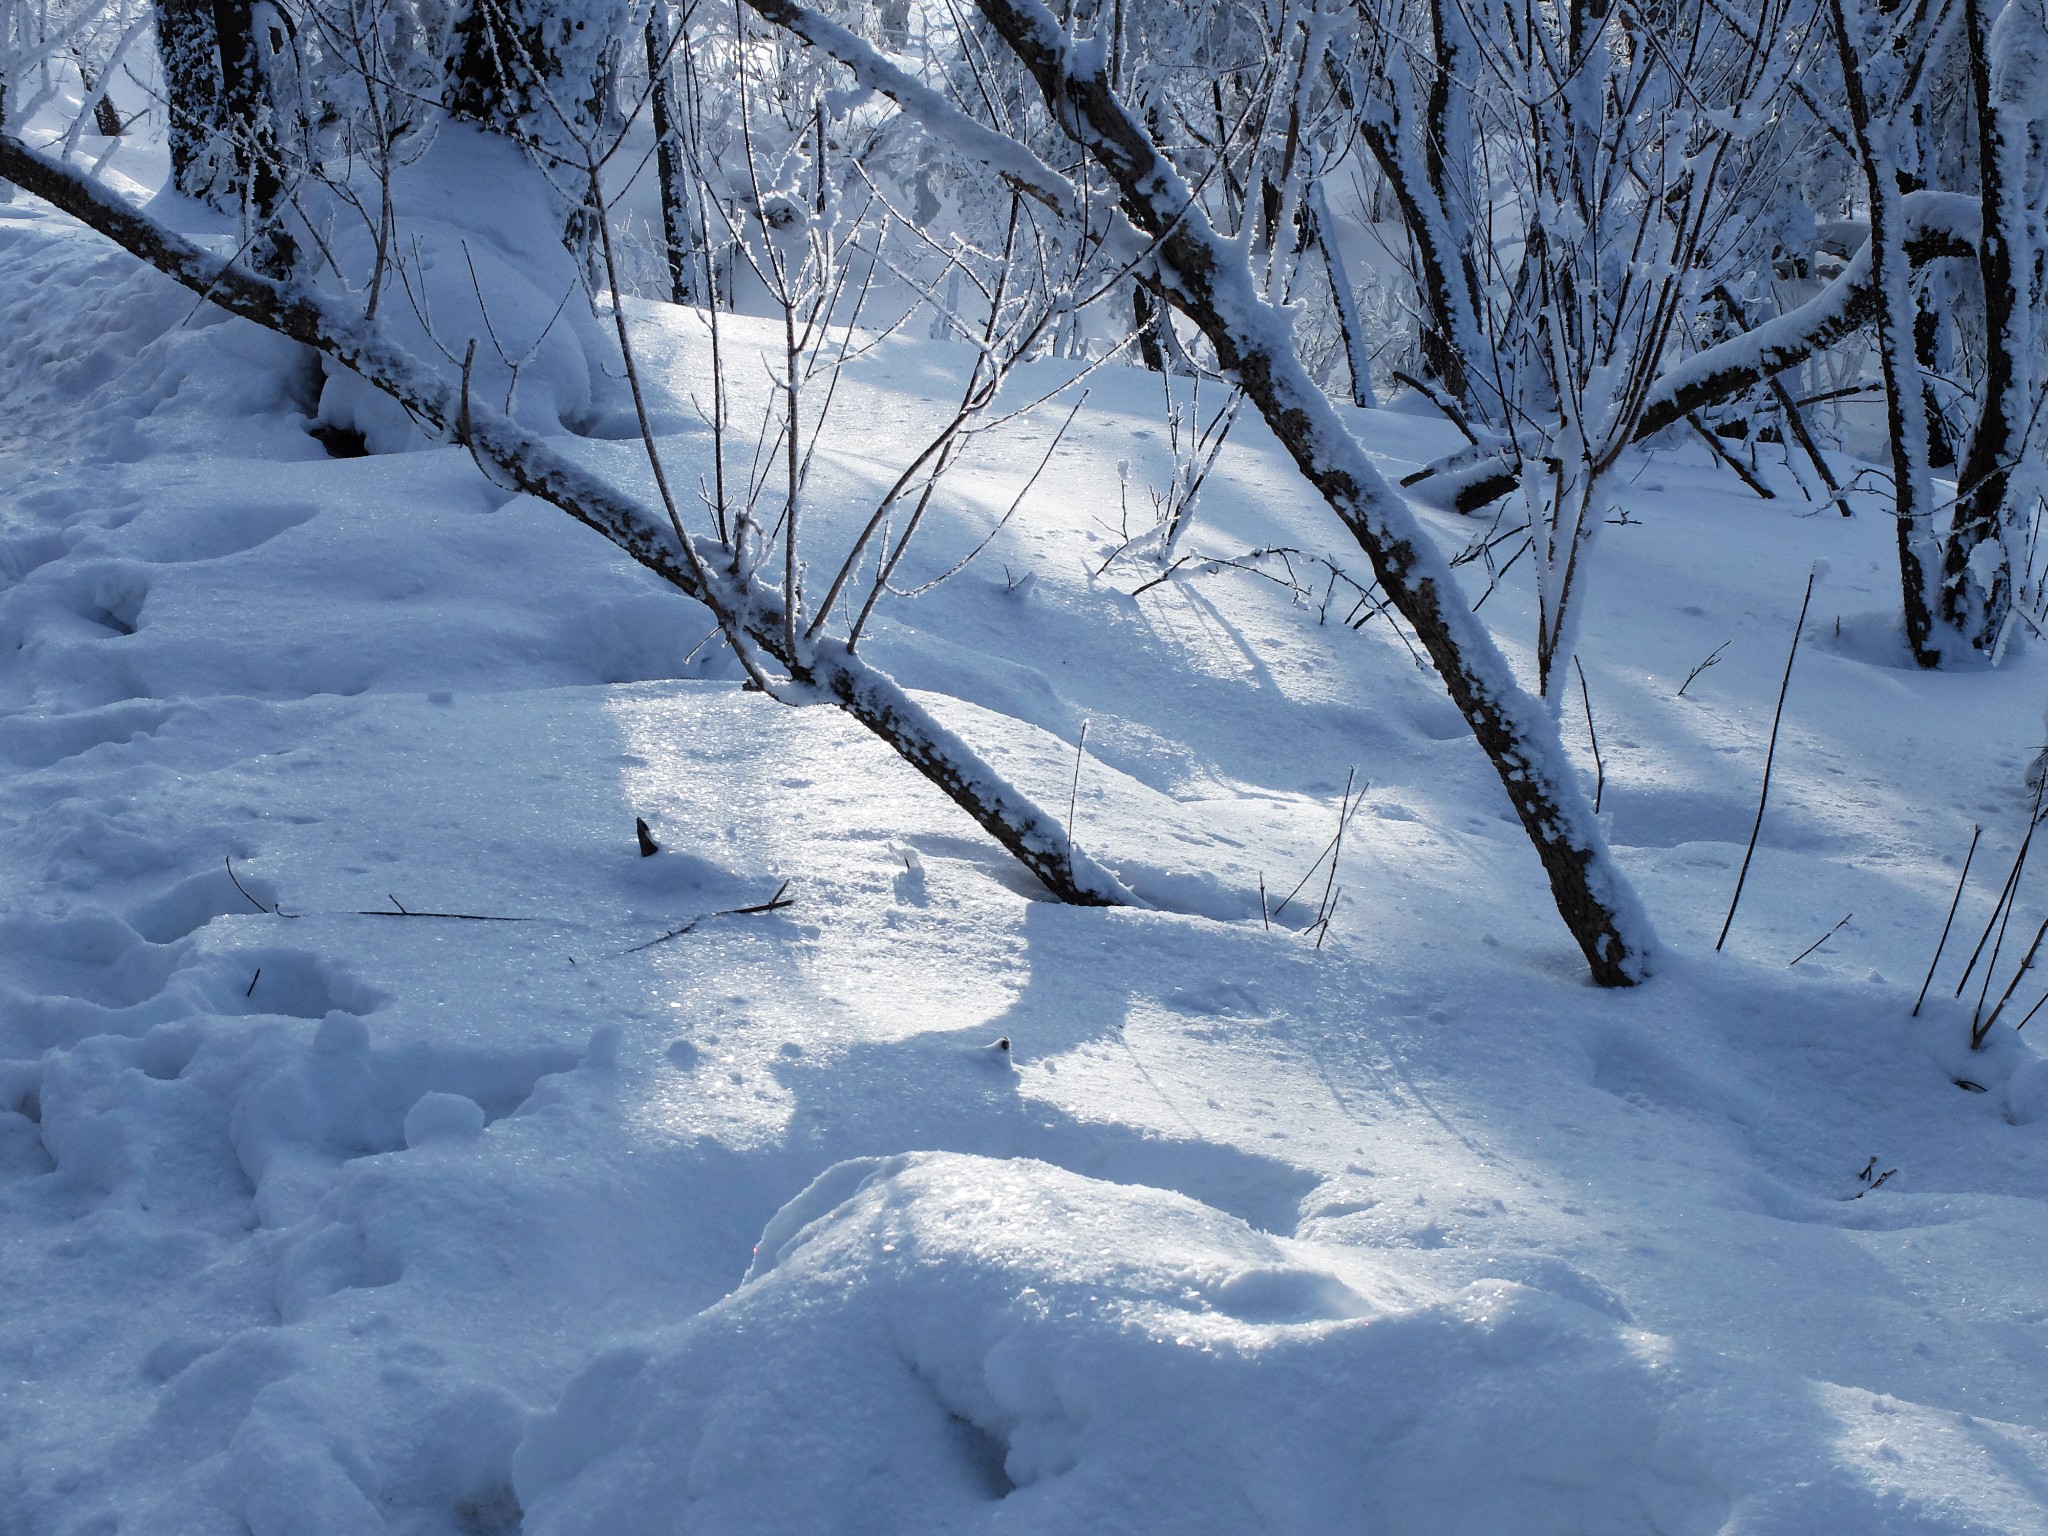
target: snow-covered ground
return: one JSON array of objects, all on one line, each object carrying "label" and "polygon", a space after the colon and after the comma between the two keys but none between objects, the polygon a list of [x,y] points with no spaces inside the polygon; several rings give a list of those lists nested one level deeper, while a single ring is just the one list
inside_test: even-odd
[{"label": "snow-covered ground", "polygon": [[[1654,983],[1620,995],[1591,989],[1490,767],[1385,617],[1354,630],[1256,574],[1193,569],[1131,597],[1158,568],[1120,559],[1119,460],[1138,519],[1169,472],[1153,377],[1109,367],[1032,495],[975,564],[885,616],[868,649],[1043,804],[1065,809],[1079,760],[1073,834],[1153,908],[1061,908],[926,783],[835,710],[793,710],[740,690],[698,610],[554,510],[493,488],[457,447],[337,461],[305,432],[321,383],[305,360],[21,198],[0,215],[0,1532],[135,1533],[1351,1532],[1797,1535],[2048,1530],[2048,1067],[2004,1026],[1973,1056],[1953,986],[2026,824],[2048,667],[2025,635],[1996,670],[1924,676],[1902,654],[1889,523],[1757,500],[1688,445],[1643,462],[1600,544],[1583,655],[1605,772],[1602,819],[1666,946]],[[847,379],[816,474],[814,516],[855,516],[957,389],[961,352],[901,335]],[[1309,587],[1364,562],[1254,423],[1240,424],[1184,548],[1218,557],[1289,545]],[[1046,411],[981,448],[901,581],[934,576],[985,537],[1057,427]],[[686,484],[709,441],[690,421],[707,342],[691,315],[634,310]],[[1727,949],[1713,952],[1748,833],[1793,616],[1813,561],[1824,560],[1792,685],[1762,839]],[[1324,874],[1270,928],[1259,913],[1315,867],[1353,769],[1363,790],[1322,943],[1302,932]],[[1394,472],[1452,446],[1440,421],[1379,411],[1357,429]],[[1984,840],[1929,1004],[1909,1018],[1975,822]],[[1519,567],[1482,609],[1519,665],[1534,629]],[[589,463],[645,485],[632,442],[561,438]],[[2044,907],[2030,880],[2002,954],[1995,998]],[[1453,552],[1486,525],[1427,514]],[[1581,712],[1564,733],[1592,785]]]}]

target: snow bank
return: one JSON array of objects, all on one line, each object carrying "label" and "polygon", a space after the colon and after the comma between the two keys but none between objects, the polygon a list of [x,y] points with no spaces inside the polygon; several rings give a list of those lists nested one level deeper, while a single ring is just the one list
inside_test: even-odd
[{"label": "snow bank", "polygon": [[[527,1437],[515,1459],[515,1482],[532,1536],[647,1536],[668,1532],[1021,1531],[1548,1533],[1867,1532],[1971,1528],[2048,1466],[2037,1439],[1843,1390],[1735,1374],[1581,1305],[1497,1279],[1435,1296],[1403,1283],[1391,1266],[1268,1236],[1182,1195],[1092,1180],[1036,1162],[920,1153],[834,1166],[769,1224],[746,1285],[721,1304],[654,1342],[601,1355]],[[1928,1465],[1974,1437],[2015,1462],[1959,1489]],[[1880,1445],[1858,1437],[1871,1421],[1888,1426]]]},{"label": "snow bank", "polygon": [[[443,124],[423,156],[395,172],[391,193],[406,242],[384,282],[377,318],[388,337],[411,355],[458,370],[469,343],[475,343],[472,391],[531,430],[617,435],[628,427],[623,404],[602,366],[617,353],[594,316],[584,276],[561,240],[558,201],[540,174],[512,141],[456,123]],[[329,362],[318,411],[322,423],[361,432],[372,452],[396,452],[423,445],[424,437],[401,408],[359,378]],[[375,265],[373,229],[351,210],[337,207],[331,249],[339,265],[366,288]],[[374,208],[378,191],[357,189]]]}]

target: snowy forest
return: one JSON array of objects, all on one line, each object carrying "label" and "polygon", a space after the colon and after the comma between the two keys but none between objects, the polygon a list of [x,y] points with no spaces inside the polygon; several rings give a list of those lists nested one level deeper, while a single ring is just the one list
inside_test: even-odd
[{"label": "snowy forest", "polygon": [[2048,1531],[2048,1017],[2048,886],[2029,856],[2048,798],[2048,7],[2008,0],[0,0],[0,1532],[22,1536],[736,1536],[1006,1532],[1199,1536],[1890,1536]]}]

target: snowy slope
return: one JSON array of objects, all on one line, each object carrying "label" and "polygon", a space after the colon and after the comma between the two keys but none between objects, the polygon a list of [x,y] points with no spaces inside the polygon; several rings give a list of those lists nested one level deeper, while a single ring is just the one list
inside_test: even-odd
[{"label": "snowy slope", "polygon": [[[1157,566],[1119,560],[1118,460],[1140,494],[1168,474],[1153,380],[1107,369],[1042,482],[983,557],[885,619],[872,654],[1045,803],[1064,807],[1085,722],[1074,832],[1154,909],[1061,909],[926,784],[834,711],[786,709],[736,688],[701,613],[552,510],[491,488],[458,449],[332,461],[304,431],[322,385],[302,360],[22,201],[0,213],[0,1278],[0,1528],[12,1532],[1392,1532],[2034,1532],[2048,1525],[2047,1073],[2023,1035],[1970,1055],[1955,942],[1927,1008],[1908,1018],[1975,820],[1986,829],[1958,926],[1972,944],[2026,821],[2045,681],[2040,647],[2016,642],[2000,671],[1924,677],[1899,654],[1886,523],[1758,502],[1684,448],[1646,463],[1601,545],[1584,656],[1606,773],[1603,817],[1668,946],[1661,976],[1629,995],[1591,990],[1489,767],[1384,617],[1353,630],[1257,575],[1191,569],[1133,598]],[[814,495],[820,519],[857,517],[953,387],[956,351],[899,337],[847,381]],[[1278,544],[1364,572],[1255,425],[1242,424],[1185,547],[1219,557]],[[1054,430],[1043,413],[983,447],[907,578],[934,576],[984,537]],[[1712,952],[1748,829],[1793,613],[1812,561],[1823,558],[1759,853],[1727,951]],[[1312,868],[1353,767],[1365,790],[1323,944],[1259,913]],[[637,312],[668,420],[685,421],[705,363],[701,326],[650,306]],[[1448,446],[1430,419],[1371,412],[1359,430],[1396,471]],[[1519,663],[1534,626],[1514,571],[1482,610]],[[633,444],[561,440],[635,485]],[[2044,909],[2029,883],[1998,981]],[[787,880],[791,907],[678,926],[768,898]],[[1725,639],[1724,660],[1672,698],[1686,671]],[[1447,549],[1482,530],[1432,514]],[[687,472],[707,434],[669,440]]]}]

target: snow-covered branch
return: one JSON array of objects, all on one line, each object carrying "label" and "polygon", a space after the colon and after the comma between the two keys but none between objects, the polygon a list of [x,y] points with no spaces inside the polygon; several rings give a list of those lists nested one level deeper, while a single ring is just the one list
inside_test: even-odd
[{"label": "snow-covered branch", "polygon": [[950,797],[1064,902],[1086,905],[1120,905],[1132,899],[1106,870],[1070,846],[1066,830],[918,706],[894,680],[842,646],[823,642],[790,649],[779,605],[751,586],[726,580],[730,560],[696,558],[690,545],[648,507],[565,457],[496,409],[391,343],[374,324],[349,315],[308,286],[284,284],[218,258],[82,176],[12,137],[0,133],[0,176],[39,196],[221,308],[317,350],[349,367],[437,431],[467,446],[521,491],[546,501],[606,537],[631,558],[744,631],[743,641],[776,658],[797,684],[841,706]]},{"label": "snow-covered branch", "polygon": [[1467,610],[1450,570],[1395,490],[1387,485],[1295,356],[1286,320],[1259,292],[1240,244],[1219,236],[1190,190],[1111,88],[1100,42],[1071,40],[1048,10],[1031,0],[978,0],[981,13],[1037,81],[1053,116],[1111,178],[1133,223],[1155,243],[1162,291],[1205,333],[1223,369],[1236,378],[1279,439],[1366,552],[1382,585],[1417,633],[1453,698],[1497,771],[1547,871],[1558,908],[1602,985],[1632,985],[1647,973],[1654,941],[1647,917],[1610,857],[1583,797],[1570,781],[1553,723],[1541,705],[1522,690],[1486,630]]}]

